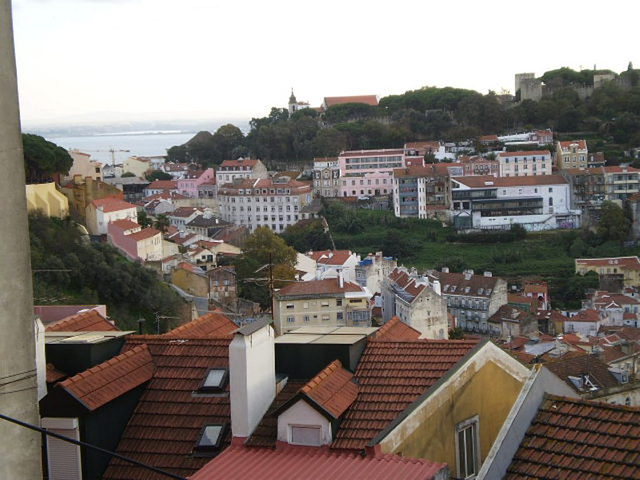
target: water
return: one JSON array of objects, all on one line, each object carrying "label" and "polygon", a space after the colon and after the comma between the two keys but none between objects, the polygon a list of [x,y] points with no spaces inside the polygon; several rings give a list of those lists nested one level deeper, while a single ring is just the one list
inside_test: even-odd
[{"label": "water", "polygon": [[176,145],[182,145],[193,137],[198,132],[130,132],[119,134],[95,135],[68,137],[46,137],[52,142],[67,149],[76,149],[91,155],[91,159],[110,164],[115,160],[115,164],[121,164],[130,156],[155,156],[166,155],[166,149]]}]

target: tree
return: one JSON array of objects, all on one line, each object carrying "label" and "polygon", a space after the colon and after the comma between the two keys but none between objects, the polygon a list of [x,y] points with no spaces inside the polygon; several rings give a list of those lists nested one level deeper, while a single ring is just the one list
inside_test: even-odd
[{"label": "tree", "polygon": [[282,234],[284,241],[300,252],[305,252],[309,250],[320,250],[331,249],[331,241],[328,232],[322,219],[312,220],[297,223],[288,227]]},{"label": "tree", "polygon": [[69,171],[73,164],[73,159],[65,149],[47,140],[40,136],[32,134],[22,134],[26,179],[27,183],[40,183],[51,181],[54,174],[68,174]]},{"label": "tree", "polygon": [[247,239],[243,254],[234,262],[241,296],[260,303],[264,309],[271,308],[272,289],[280,288],[295,279],[296,272],[295,268],[297,257],[295,249],[287,245],[284,240],[267,227],[258,227]]},{"label": "tree", "polygon": [[145,210],[142,210],[138,212],[138,224],[142,226],[144,228],[150,227],[152,224],[152,222],[147,213]]},{"label": "tree", "polygon": [[610,201],[606,201],[602,204],[601,211],[601,217],[597,227],[597,232],[605,241],[609,240],[619,242],[625,241],[628,237],[631,225],[630,220],[626,217],[623,209],[615,203]]},{"label": "tree", "polygon": [[170,225],[170,221],[166,214],[159,214],[156,218],[155,222],[154,223],[154,228],[155,228],[165,234],[167,230]]},{"label": "tree", "polygon": [[128,171],[123,173],[122,172],[121,178],[131,178],[136,177],[135,173]]},{"label": "tree", "polygon": [[155,170],[145,176],[146,179],[151,182],[158,180],[171,180],[173,177],[169,174],[165,172],[159,170]]}]

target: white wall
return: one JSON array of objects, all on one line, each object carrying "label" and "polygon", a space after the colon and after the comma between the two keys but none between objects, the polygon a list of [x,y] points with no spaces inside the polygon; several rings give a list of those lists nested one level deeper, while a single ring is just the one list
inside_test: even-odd
[{"label": "white wall", "polygon": [[278,416],[278,440],[284,442],[291,443],[291,426],[319,426],[321,430],[320,439],[321,445],[325,445],[331,443],[332,439],[331,425],[326,417],[325,417],[303,400],[300,400]]}]

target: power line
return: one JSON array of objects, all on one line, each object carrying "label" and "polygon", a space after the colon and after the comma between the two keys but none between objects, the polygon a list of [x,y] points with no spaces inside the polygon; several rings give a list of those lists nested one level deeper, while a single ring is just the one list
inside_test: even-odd
[{"label": "power line", "polygon": [[149,465],[119,454],[88,443],[70,438],[48,430],[16,419],[0,413],[0,418],[7,421],[18,425],[44,434],[76,445],[92,449],[132,464],[149,470],[162,475],[178,480],[188,480],[185,478],[174,474]]}]

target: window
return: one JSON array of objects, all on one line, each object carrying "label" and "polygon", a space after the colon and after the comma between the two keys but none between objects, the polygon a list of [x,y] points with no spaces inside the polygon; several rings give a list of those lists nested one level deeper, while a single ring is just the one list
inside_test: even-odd
[{"label": "window", "polygon": [[295,323],[295,317],[293,316],[287,316],[287,323]]},{"label": "window", "polygon": [[303,321],[305,322],[309,322],[310,318],[308,315],[304,315],[306,316],[303,316]]},{"label": "window", "polygon": [[474,477],[478,472],[479,468],[478,441],[478,415],[456,425],[456,447],[458,474],[458,478],[466,479]]},{"label": "window", "polygon": [[337,299],[336,302],[336,306],[342,306],[342,299]]},{"label": "window", "polygon": [[223,391],[227,383],[228,379],[228,368],[211,368],[208,372],[201,385],[198,391],[205,392],[219,392]]},{"label": "window", "polygon": [[294,309],[294,304],[290,303],[288,304],[286,304],[286,309]]},{"label": "window", "polygon": [[226,429],[226,424],[211,424],[204,427],[194,449],[196,452],[212,452],[216,451],[220,448]]},{"label": "window", "polygon": [[319,446],[321,445],[321,426],[300,426],[290,425],[290,444],[300,445]]}]

